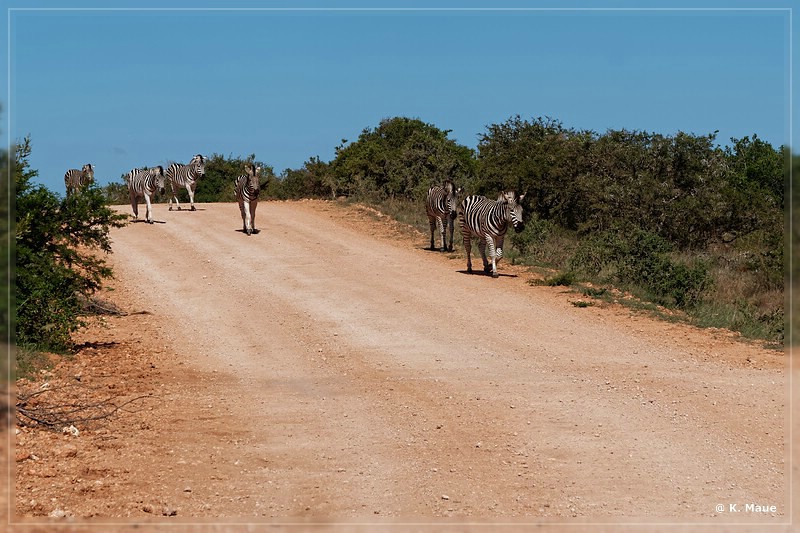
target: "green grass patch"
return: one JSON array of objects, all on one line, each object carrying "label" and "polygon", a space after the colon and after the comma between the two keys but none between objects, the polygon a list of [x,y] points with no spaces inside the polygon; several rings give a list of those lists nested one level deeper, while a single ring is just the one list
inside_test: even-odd
[{"label": "green grass patch", "polygon": [[25,378],[35,380],[42,370],[49,370],[53,368],[56,360],[59,356],[24,346],[19,346],[15,348],[16,356],[16,364],[13,379]]},{"label": "green grass patch", "polygon": [[572,271],[565,271],[545,280],[543,285],[552,286],[570,286],[574,284],[576,280],[576,274]]}]

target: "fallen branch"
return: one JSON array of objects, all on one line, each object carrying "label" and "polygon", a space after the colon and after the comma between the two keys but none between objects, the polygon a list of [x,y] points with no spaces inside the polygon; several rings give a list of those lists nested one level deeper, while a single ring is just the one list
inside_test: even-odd
[{"label": "fallen branch", "polygon": [[[125,400],[120,396],[110,396],[98,401],[84,401],[80,398],[74,399],[81,392],[92,389],[84,385],[67,385],[62,387],[45,388],[26,394],[19,393],[16,404],[17,421],[20,425],[31,427],[41,426],[58,431],[65,427],[83,425],[98,421],[107,420],[119,411],[136,412],[124,408],[135,402],[150,397],[143,395]],[[76,388],[80,390],[72,395],[74,397],[66,401],[55,399],[50,403],[41,398],[48,393],[70,395],[69,391],[65,393],[68,388]]]}]

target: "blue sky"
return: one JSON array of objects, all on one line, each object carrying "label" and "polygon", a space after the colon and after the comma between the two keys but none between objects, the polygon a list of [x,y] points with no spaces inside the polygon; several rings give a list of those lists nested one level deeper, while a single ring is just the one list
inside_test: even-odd
[{"label": "blue sky", "polygon": [[[63,195],[63,172],[91,161],[100,184],[116,181],[133,167],[189,160],[195,153],[246,156],[252,153],[279,172],[300,167],[310,156],[331,160],[341,139],[355,140],[364,128],[376,126],[383,117],[410,116],[451,131],[450,138],[474,148],[489,124],[500,123],[517,114],[527,118],[550,115],[570,127],[598,131],[623,128],[670,134],[682,131],[703,135],[719,130],[719,144],[754,133],[776,146],[790,143],[790,11],[788,2],[711,2],[703,5],[723,10],[675,9],[692,3],[582,3],[396,2],[316,3],[330,7],[356,7],[348,10],[202,10],[193,8],[226,6],[218,2],[171,2],[181,10],[130,9],[29,10],[34,7],[65,7],[65,3],[6,0],[10,19],[7,57],[9,81],[3,104],[3,143],[31,135],[33,148],[31,162],[43,184]],[[464,8],[507,6],[512,10],[373,10],[392,6]],[[539,7],[622,7],[628,5],[671,9],[607,9],[543,10]],[[312,7],[316,4],[249,2],[241,7]],[[124,8],[132,4],[96,1],[98,7]]]}]

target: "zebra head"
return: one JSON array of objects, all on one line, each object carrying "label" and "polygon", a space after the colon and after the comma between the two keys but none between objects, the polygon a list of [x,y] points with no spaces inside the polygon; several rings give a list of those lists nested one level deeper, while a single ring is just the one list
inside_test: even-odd
[{"label": "zebra head", "polygon": [[503,191],[498,197],[498,202],[504,205],[506,216],[506,220],[510,222],[514,228],[515,232],[519,233],[524,230],[523,211],[521,203],[525,196],[525,194],[519,195],[518,197],[514,191]]},{"label": "zebra head", "polygon": [[446,203],[450,219],[455,220],[457,216],[457,212],[459,201],[459,197],[463,191],[462,187],[456,188],[452,181],[446,179],[442,185],[446,195]]},{"label": "zebra head", "polygon": [[247,164],[248,187],[256,193],[260,192],[259,175],[262,167],[252,164]]},{"label": "zebra head", "polygon": [[193,158],[190,163],[195,174],[199,177],[203,177],[205,173],[204,171],[205,167],[205,158],[200,154],[196,154]]},{"label": "zebra head", "polygon": [[165,193],[165,175],[163,167],[160,165],[150,170],[152,174],[155,178],[155,183],[156,189],[160,195]]},{"label": "zebra head", "polygon": [[94,170],[92,165],[87,163],[82,168],[82,175],[84,178],[84,184],[87,185],[92,184],[94,179]]}]

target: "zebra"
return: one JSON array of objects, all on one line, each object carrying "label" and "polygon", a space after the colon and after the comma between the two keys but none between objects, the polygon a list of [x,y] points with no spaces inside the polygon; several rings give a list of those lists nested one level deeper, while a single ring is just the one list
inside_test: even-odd
[{"label": "zebra", "polygon": [[205,159],[202,155],[198,154],[192,158],[189,164],[185,165],[174,163],[169,166],[166,172],[166,178],[170,185],[170,190],[169,211],[172,211],[172,201],[174,200],[178,210],[181,210],[176,194],[178,187],[185,187],[188,192],[192,211],[196,210],[194,203],[194,195],[197,179],[204,176],[205,163]]},{"label": "zebra", "polygon": [[260,191],[259,176],[262,167],[252,164],[248,164],[246,168],[246,173],[238,177],[235,182],[235,194],[238,201],[243,222],[243,231],[248,235],[259,232],[255,227],[255,216],[258,203],[258,196]]},{"label": "zebra", "polygon": [[[462,188],[456,188],[452,181],[446,179],[442,186],[433,185],[428,191],[426,199],[426,211],[429,221],[431,234],[430,243],[430,250],[435,250],[434,237],[434,232],[436,228],[441,236],[442,247],[440,251],[453,251],[453,243],[454,223],[457,213],[458,197],[462,192]],[[448,247],[445,235],[446,230],[449,232],[449,245]]]},{"label": "zebra", "polygon": [[158,192],[162,194],[165,192],[165,174],[162,166],[158,166],[150,169],[132,169],[125,178],[129,191],[131,204],[135,220],[138,220],[138,198],[144,198],[146,205],[146,220],[148,224],[153,224],[152,215],[151,198]]},{"label": "zebra", "polygon": [[[517,233],[524,229],[522,207],[520,203],[525,195],[517,196],[514,191],[506,191],[499,194],[497,201],[492,201],[482,196],[471,195],[462,200],[459,218],[465,251],[467,256],[467,271],[472,274],[471,253],[471,238],[476,235],[480,241],[480,249],[485,273],[490,273],[495,278],[499,277],[497,271],[496,264],[502,256],[502,245],[510,222]],[[491,268],[488,263],[485,250],[486,244],[489,244],[489,254],[491,258]]]},{"label": "zebra", "polygon": [[64,179],[66,190],[66,195],[69,196],[72,192],[79,191],[94,182],[94,170],[92,165],[87,163],[82,168],[82,170],[74,169],[69,169],[65,174]]}]

